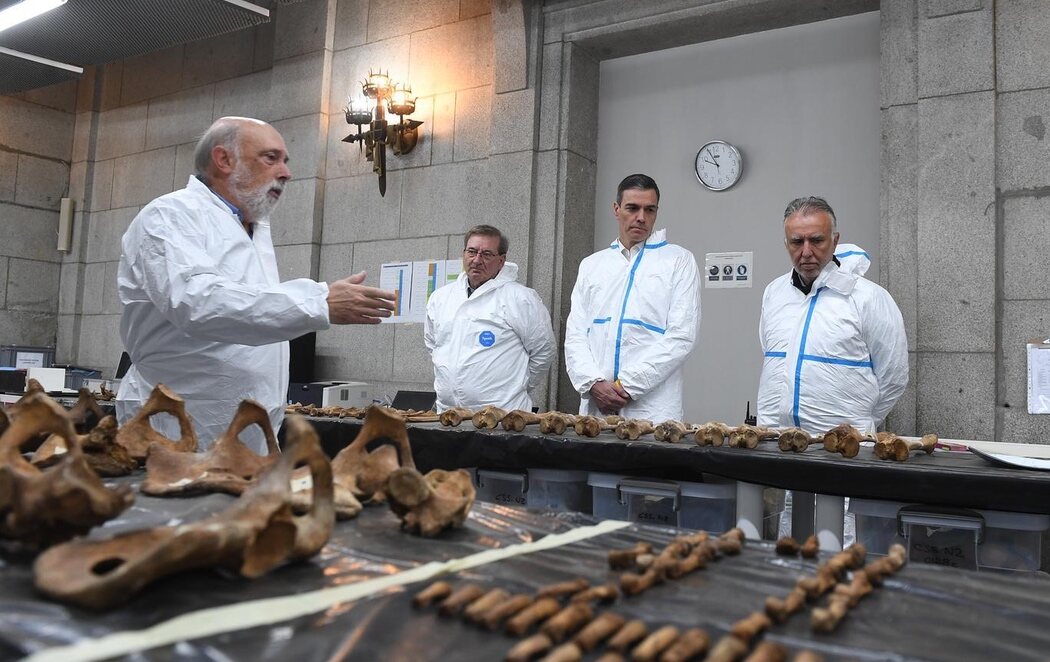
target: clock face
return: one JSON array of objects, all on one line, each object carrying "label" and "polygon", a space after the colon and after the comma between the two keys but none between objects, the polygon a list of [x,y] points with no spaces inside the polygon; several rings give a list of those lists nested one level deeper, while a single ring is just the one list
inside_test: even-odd
[{"label": "clock face", "polygon": [[725,190],[733,186],[739,179],[742,173],[742,158],[740,152],[733,146],[723,141],[710,141],[703,146],[696,155],[695,164],[695,172],[700,182],[709,189],[715,191]]}]

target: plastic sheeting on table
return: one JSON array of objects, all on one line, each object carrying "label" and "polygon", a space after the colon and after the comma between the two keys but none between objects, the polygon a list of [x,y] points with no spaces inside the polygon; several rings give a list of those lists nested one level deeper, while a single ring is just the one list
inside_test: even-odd
[{"label": "plastic sheeting on table", "polygon": [[[47,601],[33,593],[31,566],[26,560],[5,560],[0,570],[0,657],[7,658],[124,630],[140,629],[188,612],[219,605],[297,593],[389,575],[434,560],[446,560],[540,538],[595,522],[593,518],[575,513],[545,513],[478,502],[464,528],[427,540],[400,532],[398,521],[385,506],[367,507],[357,519],[338,523],[329,544],[312,561],[284,566],[255,581],[211,569],[183,573],[150,585],[122,607],[101,614]],[[829,659],[992,660],[1042,660],[1050,648],[1050,582],[1027,576],[998,575],[911,564],[852,611],[834,635],[811,634],[807,615],[797,614],[785,624],[775,626],[765,635],[793,649],[811,648]],[[296,660],[441,660],[445,662],[500,659],[516,640],[437,616],[435,609],[413,610],[409,600],[424,583],[390,590],[274,626],[247,629],[156,648],[135,659]],[[786,595],[800,574],[812,574],[815,562],[774,556],[771,543],[749,542],[741,556],[724,558],[705,569],[632,598],[621,599],[609,608],[652,625],[701,626],[717,639],[734,621],[762,607],[766,595]],[[644,539],[662,547],[677,531],[634,525],[614,533],[481,566],[451,577],[454,583],[469,581],[526,593],[542,585],[581,576],[598,585],[617,577],[607,569],[606,552]],[[186,499],[156,499],[139,495],[134,509],[93,534],[205,517],[227,506],[233,498],[217,495]]]},{"label": "plastic sheeting on table", "polygon": [[[775,442],[762,442],[757,449],[697,446],[691,439],[674,444],[642,439],[634,442],[618,440],[611,431],[592,439],[578,436],[571,432],[561,436],[474,429],[468,422],[454,429],[435,423],[410,423],[409,435],[416,464],[423,469],[473,467],[500,469],[542,468],[584,470],[694,481],[704,472],[754,484],[831,495],[1027,513],[1050,513],[1050,473],[995,467],[967,452],[941,452],[913,455],[905,463],[876,459],[870,446],[863,447],[856,458],[847,458],[825,451],[820,443],[801,453],[782,453]],[[351,419],[311,418],[326,452],[333,455],[354,438],[362,423]]]}]

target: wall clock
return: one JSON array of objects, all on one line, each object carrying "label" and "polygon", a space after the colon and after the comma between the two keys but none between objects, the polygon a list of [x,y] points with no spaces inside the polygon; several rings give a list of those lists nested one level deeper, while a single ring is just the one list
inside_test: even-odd
[{"label": "wall clock", "polygon": [[725,141],[713,140],[704,144],[698,152],[695,159],[695,172],[698,179],[705,187],[713,191],[723,191],[730,188],[738,182],[742,173],[742,157],[738,149]]}]

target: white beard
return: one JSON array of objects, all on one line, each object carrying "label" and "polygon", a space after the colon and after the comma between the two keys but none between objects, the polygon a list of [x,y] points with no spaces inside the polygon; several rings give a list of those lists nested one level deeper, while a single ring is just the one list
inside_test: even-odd
[{"label": "white beard", "polygon": [[283,191],[284,184],[276,179],[261,185],[253,190],[242,184],[250,178],[250,173],[244,164],[238,164],[230,179],[231,186],[235,192],[241,205],[241,212],[253,222],[268,218],[280,200],[269,197],[269,192],[274,189]]}]

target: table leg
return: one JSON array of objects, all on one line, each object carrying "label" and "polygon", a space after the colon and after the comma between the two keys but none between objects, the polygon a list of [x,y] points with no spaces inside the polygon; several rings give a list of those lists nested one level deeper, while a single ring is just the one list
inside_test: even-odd
[{"label": "table leg", "polygon": [[737,527],[742,528],[747,539],[762,540],[762,527],[764,507],[763,496],[764,486],[737,481],[736,486],[736,505]]},{"label": "table leg", "polygon": [[791,504],[792,516],[791,535],[798,541],[803,541],[809,536],[813,534],[814,528],[814,493],[794,490],[791,493]]},{"label": "table leg", "polygon": [[842,550],[844,518],[844,498],[840,496],[834,496],[817,494],[815,498],[815,526],[821,550]]}]

